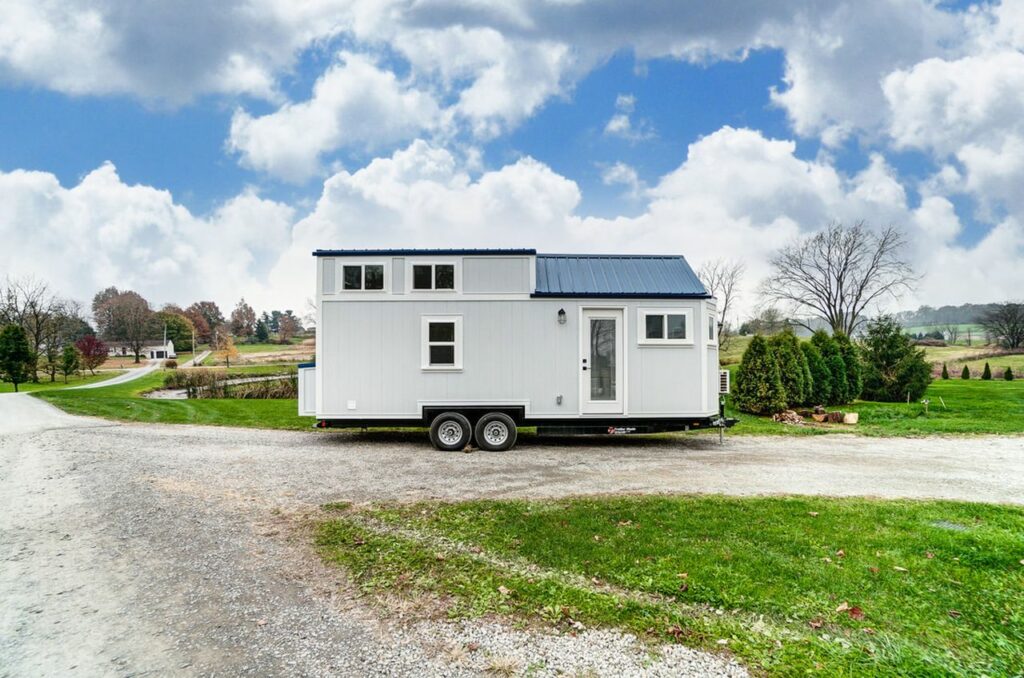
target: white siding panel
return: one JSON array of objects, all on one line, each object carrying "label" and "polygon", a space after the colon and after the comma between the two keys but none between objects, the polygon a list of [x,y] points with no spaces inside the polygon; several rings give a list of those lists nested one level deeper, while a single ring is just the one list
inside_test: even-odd
[{"label": "white siding panel", "polygon": [[463,262],[463,293],[471,294],[531,293],[529,268],[531,261],[528,257],[502,257],[488,256],[486,257],[464,257]]},{"label": "white siding panel", "polygon": [[[319,335],[319,375],[323,396],[317,407],[319,417],[418,417],[422,401],[456,401],[467,405],[475,401],[528,402],[529,416],[568,417],[579,413],[579,308],[603,306],[598,301],[543,299],[501,300],[324,300]],[[701,352],[707,350],[709,362],[713,351],[699,346],[639,347],[635,329],[637,303],[608,302],[605,307],[625,307],[627,415],[701,415]],[[457,372],[434,372],[421,370],[421,316],[455,314],[462,315],[463,369]],[[700,314],[700,302],[679,302],[680,306],[693,308],[695,317]],[[562,325],[557,322],[559,308],[566,310],[567,323]],[[347,407],[354,400],[355,410]]]}]

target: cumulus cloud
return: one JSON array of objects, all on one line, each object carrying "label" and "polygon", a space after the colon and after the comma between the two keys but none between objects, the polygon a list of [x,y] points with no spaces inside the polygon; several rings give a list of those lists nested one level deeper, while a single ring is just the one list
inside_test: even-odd
[{"label": "cumulus cloud", "polygon": [[[530,246],[543,250],[594,252],[682,252],[696,265],[705,259],[731,255],[748,262],[746,310],[756,302],[751,289],[766,272],[767,254],[792,238],[817,230],[834,219],[904,226],[913,245],[912,260],[923,277],[918,293],[904,303],[953,303],[1015,296],[1019,287],[1019,262],[1024,255],[1024,228],[1016,217],[1003,219],[978,243],[966,246],[958,238],[963,227],[949,199],[932,194],[913,205],[892,167],[879,154],[853,176],[837,170],[827,159],[798,158],[793,140],[767,138],[758,131],[725,127],[690,144],[678,167],[638,194],[643,201],[639,215],[603,219],[580,214],[581,192],[576,183],[529,156],[485,172],[472,171],[445,147],[420,139],[355,171],[340,171],[327,179],[316,205],[305,214],[246,190],[206,215],[193,214],[164,190],[123,183],[112,164],[102,165],[71,187],[63,187],[51,173],[19,171],[0,173],[0,236],[7,245],[0,253],[0,269],[16,274],[34,273],[48,278],[61,291],[86,297],[110,284],[135,288],[155,302],[211,298],[228,305],[243,295],[261,307],[293,307],[314,292],[311,250],[322,247]],[[624,164],[616,170],[622,179],[631,176]]]},{"label": "cumulus cloud", "polygon": [[963,169],[964,178],[958,189],[971,192],[989,209],[1000,203],[1017,210],[1024,209],[1024,197],[1019,190],[1024,180],[1024,53],[1014,50],[1003,50],[954,60],[930,59],[905,70],[896,71],[885,79],[884,89],[892,114],[889,131],[897,148],[911,148],[926,151],[940,161],[955,159]]},{"label": "cumulus cloud", "polygon": [[245,94],[272,99],[278,98],[277,78],[292,66],[298,53],[315,42],[339,33],[350,11],[325,3],[294,3],[275,0],[226,0],[215,2],[190,1],[184,4],[152,1],[71,0],[67,2],[40,2],[36,0],[10,0],[4,4],[4,20],[0,25],[0,79],[37,85],[68,94],[129,94],[147,100],[179,105],[205,93]]},{"label": "cumulus cloud", "polygon": [[136,289],[154,303],[186,300],[212,296],[228,304],[242,294],[265,298],[263,280],[267,270],[288,242],[290,226],[294,219],[292,208],[245,191],[222,205],[207,217],[198,217],[176,202],[169,192],[146,186],[124,184],[112,164],[105,164],[84,176],[77,185],[65,189],[51,173],[22,171],[0,172],[0,239],[6,244],[0,256],[0,270],[15,275],[39,275],[65,294],[87,298],[96,290],[111,284]]},{"label": "cumulus cloud", "polygon": [[384,144],[408,139],[437,125],[440,120],[440,109],[431,95],[402,82],[391,72],[380,68],[369,57],[344,52],[337,63],[316,81],[310,100],[285,105],[275,112],[256,118],[239,109],[233,116],[228,144],[231,150],[240,154],[243,166],[265,171],[290,181],[303,181],[318,172],[320,155],[343,146],[372,149]]},{"label": "cumulus cloud", "polygon": [[[933,195],[914,208],[894,171],[879,154],[861,171],[848,177],[826,161],[797,158],[793,140],[768,139],[755,130],[726,127],[691,144],[682,163],[642,194],[648,200],[642,213],[634,217],[600,218],[579,215],[580,191],[576,184],[530,157],[472,178],[449,151],[422,140],[353,172],[341,171],[329,179],[314,210],[295,225],[291,244],[270,275],[271,288],[308,296],[309,252],[319,247],[405,246],[530,246],[543,250],[597,252],[680,252],[695,262],[730,255],[748,262],[747,309],[755,302],[752,287],[767,272],[766,257],[775,248],[838,219],[850,223],[863,219],[876,226],[895,224],[906,229],[913,245],[912,258],[923,277],[919,292],[905,302],[950,303],[1014,295],[1017,262],[1024,253],[1021,227],[1007,220],[974,247],[956,243],[962,227],[950,201]],[[948,265],[957,262],[958,280],[985,280],[977,286],[951,284]],[[625,164],[617,172],[623,178],[630,174]]]}]

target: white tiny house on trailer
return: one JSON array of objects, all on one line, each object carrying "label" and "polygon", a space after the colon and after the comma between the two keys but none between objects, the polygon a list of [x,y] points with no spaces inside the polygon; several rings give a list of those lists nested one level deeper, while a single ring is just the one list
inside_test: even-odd
[{"label": "white tiny house on trailer", "polygon": [[441,449],[461,449],[472,442],[485,449],[506,449],[515,443],[516,426],[537,426],[540,432],[652,432],[718,425],[720,383],[715,302],[682,256],[536,254],[535,250],[317,250],[317,321],[316,363],[300,368],[300,415],[315,416],[322,427],[430,426],[432,442]]}]

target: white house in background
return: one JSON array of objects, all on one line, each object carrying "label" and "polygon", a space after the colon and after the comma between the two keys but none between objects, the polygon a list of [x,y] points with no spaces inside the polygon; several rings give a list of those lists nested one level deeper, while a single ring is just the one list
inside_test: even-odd
[{"label": "white house in background", "polygon": [[537,254],[534,249],[389,250],[316,250],[317,361],[300,367],[300,415],[316,416],[320,427],[430,426],[432,443],[440,449],[457,450],[472,442],[484,449],[507,449],[515,443],[517,426],[537,426],[540,433],[603,433],[668,431],[722,425],[718,394],[728,385],[719,368],[715,302],[682,256]]},{"label": "white house in background", "polygon": [[[174,359],[177,357],[173,343],[170,339],[165,341],[156,341],[144,342],[140,355],[146,356],[150,359]],[[111,344],[108,349],[108,355],[112,357],[134,357],[134,354],[130,346],[115,344]]]}]

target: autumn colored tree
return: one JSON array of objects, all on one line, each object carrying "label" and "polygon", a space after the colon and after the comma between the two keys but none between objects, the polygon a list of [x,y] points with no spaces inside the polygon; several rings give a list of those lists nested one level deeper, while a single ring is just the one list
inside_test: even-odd
[{"label": "autumn colored tree", "polygon": [[205,323],[207,330],[206,342],[210,341],[210,333],[219,328],[225,323],[225,319],[216,303],[212,301],[199,301],[191,305],[186,309],[186,313],[196,326],[198,334],[200,326],[192,315],[197,315],[202,317]]},{"label": "autumn colored tree", "polygon": [[83,337],[74,344],[80,355],[81,366],[89,370],[91,374],[95,374],[95,368],[101,366],[108,356],[108,347],[94,335],[90,334]]},{"label": "autumn colored tree", "polygon": [[219,352],[225,363],[225,367],[230,367],[230,360],[238,358],[239,354],[231,334],[227,331],[218,331],[216,334],[217,351]]},{"label": "autumn colored tree", "polygon": [[183,311],[183,314],[190,322],[194,328],[197,343],[211,344],[213,340],[213,330],[207,322],[205,317],[194,304]]},{"label": "autumn colored tree", "polygon": [[298,320],[294,315],[291,310],[287,310],[284,314],[281,314],[278,320],[278,329],[279,341],[283,344],[289,343],[297,332],[301,331],[302,328]]},{"label": "autumn colored tree", "polygon": [[253,308],[242,297],[231,314],[231,319],[230,324],[232,333],[237,337],[248,338],[254,334],[255,330],[257,317]]}]

